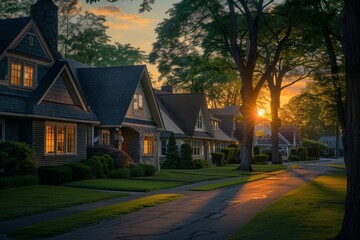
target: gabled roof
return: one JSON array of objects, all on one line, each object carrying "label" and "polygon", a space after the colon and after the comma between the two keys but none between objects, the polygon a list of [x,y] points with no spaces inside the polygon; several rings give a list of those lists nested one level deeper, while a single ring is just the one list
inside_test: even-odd
[{"label": "gabled roof", "polygon": [[[281,126],[279,129],[279,134],[281,134],[286,140],[292,144],[296,145],[300,145],[301,137],[300,129],[299,129],[295,126]],[[294,141],[295,139],[295,143]]]},{"label": "gabled roof", "polygon": [[209,112],[212,116],[217,118],[221,120],[219,126],[220,124],[220,128],[228,135],[231,136],[233,135],[233,131],[236,130],[236,126],[234,121],[236,116],[240,116],[240,113],[239,106],[235,106],[234,105],[230,106],[226,106],[223,108],[217,108],[209,109]]},{"label": "gabled roof", "polygon": [[21,17],[23,18],[7,19],[0,19],[0,32],[2,33],[0,39],[0,56],[3,52],[9,45],[20,33],[31,20],[31,18],[29,17]]},{"label": "gabled roof", "polygon": [[186,135],[191,136],[195,136],[195,128],[200,109],[202,109],[204,116],[205,126],[207,127],[209,138],[214,136],[211,126],[210,119],[208,112],[205,98],[204,94],[198,93],[190,93],[188,94],[157,94],[158,99],[161,103],[160,106],[164,107],[170,115],[176,122]]}]

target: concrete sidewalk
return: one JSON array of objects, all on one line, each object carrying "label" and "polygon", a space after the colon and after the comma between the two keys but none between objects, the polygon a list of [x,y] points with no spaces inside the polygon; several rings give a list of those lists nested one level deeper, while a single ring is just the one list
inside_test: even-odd
[{"label": "concrete sidewalk", "polygon": [[184,198],[149,208],[102,223],[86,227],[70,233],[52,238],[51,239],[170,239],[224,239],[232,234],[272,202],[284,194],[326,172],[330,168],[326,166],[333,161],[319,161],[315,163],[300,164],[298,169],[293,170],[253,182],[208,192],[196,192],[187,190],[197,185],[210,183],[205,182],[146,193],[136,193],[129,196],[84,205],[76,206],[8,221],[0,222],[0,239],[7,239],[5,235],[15,229],[31,224],[48,220],[102,206],[131,200],[142,197],[159,193],[177,193],[185,195]]}]

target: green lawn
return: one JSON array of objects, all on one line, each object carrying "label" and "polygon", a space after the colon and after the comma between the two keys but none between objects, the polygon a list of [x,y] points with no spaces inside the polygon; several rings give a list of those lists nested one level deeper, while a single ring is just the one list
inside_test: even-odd
[{"label": "green lawn", "polygon": [[34,224],[21,229],[16,230],[8,235],[17,239],[37,239],[43,237],[53,236],[72,231],[80,227],[91,224],[96,223],[122,215],[141,210],[141,209],[177,199],[182,197],[182,195],[176,194],[158,194],[130,201],[107,206],[79,213],[37,224]]},{"label": "green lawn", "polygon": [[176,187],[184,184],[180,182],[160,181],[134,180],[132,179],[89,179],[91,180],[86,180],[68,183],[66,186],[75,187],[85,188],[100,189],[108,190],[127,191],[134,191],[145,192],[168,188]]},{"label": "green lawn", "polygon": [[260,213],[238,232],[228,239],[245,239],[249,240],[254,239],[271,240],[275,239],[280,240],[284,239],[299,240],[312,240],[333,239],[336,234],[340,229],[342,223],[343,211],[343,207],[346,190],[346,178],[343,171],[338,171],[337,174],[322,176],[309,183],[290,192],[282,197],[270,206]]},{"label": "green lawn", "polygon": [[17,188],[0,190],[0,220],[3,220],[37,213],[75,205],[85,203],[93,202],[106,199],[124,196],[128,194],[119,193],[103,192],[93,190],[68,188],[69,187],[51,186],[38,185],[36,186],[21,187]]}]

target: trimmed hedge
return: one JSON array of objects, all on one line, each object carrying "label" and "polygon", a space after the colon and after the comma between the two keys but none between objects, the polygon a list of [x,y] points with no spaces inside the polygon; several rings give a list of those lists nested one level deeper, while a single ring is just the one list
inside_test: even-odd
[{"label": "trimmed hedge", "polygon": [[69,167],[72,169],[72,181],[77,181],[81,180],[90,179],[94,177],[92,174],[92,168],[89,166],[83,163],[74,163],[70,164],[65,165]]},{"label": "trimmed hedge", "polygon": [[221,153],[222,151],[225,155],[224,160],[226,165],[227,164],[228,164],[233,157],[234,156],[234,152],[235,152],[234,148],[223,148],[222,150],[221,148]]},{"label": "trimmed hedge", "polygon": [[120,168],[112,170],[109,176],[109,178],[116,179],[126,179],[130,178],[131,174],[131,172],[129,168]]},{"label": "trimmed hedge", "polygon": [[268,155],[264,154],[260,154],[258,155],[254,155],[254,160],[252,161],[256,164],[260,163],[262,164],[266,164],[268,161]]},{"label": "trimmed hedge", "polygon": [[61,166],[48,166],[40,167],[38,173],[39,178],[39,182],[40,184],[49,185],[58,185],[71,181],[72,177],[72,170],[69,166],[63,165]]},{"label": "trimmed hedge", "polygon": [[194,159],[194,168],[198,169],[203,168],[210,168],[211,166],[210,162],[208,160],[202,159]]},{"label": "trimmed hedge", "polygon": [[38,179],[37,175],[22,175],[20,176],[4,177],[0,177],[0,189],[10,188],[26,186],[32,185],[36,185],[38,183]]},{"label": "trimmed hedge", "polygon": [[139,164],[138,166],[142,167],[144,170],[145,177],[146,176],[154,176],[154,175],[157,171],[157,170],[156,166],[155,166],[151,164]]},{"label": "trimmed hedge", "polygon": [[258,146],[254,146],[253,152],[254,150],[254,155],[258,155],[261,154],[260,149],[260,147]]},{"label": "trimmed hedge", "polygon": [[145,172],[144,168],[138,165],[132,164],[134,165],[131,165],[129,169],[130,169],[130,176],[133,177],[141,177],[145,176]]},{"label": "trimmed hedge", "polygon": [[291,149],[291,155],[296,155],[300,157],[303,161],[308,159],[308,155],[307,148],[303,147],[300,147],[296,149]]},{"label": "trimmed hedge", "polygon": [[0,176],[14,176],[19,175],[36,174],[36,162],[34,158],[34,153],[28,144],[20,142],[8,142],[0,143]]},{"label": "trimmed hedge", "polygon": [[128,167],[133,163],[133,159],[126,153],[112,146],[108,145],[103,145],[99,144],[91,147],[88,147],[87,152],[88,159],[94,156],[102,156],[106,154],[107,154],[113,159],[115,168],[123,168]]},{"label": "trimmed hedge", "polygon": [[290,161],[301,161],[301,158],[299,156],[295,155],[290,155],[288,159]]},{"label": "trimmed hedge", "polygon": [[213,152],[211,153],[212,157],[212,163],[218,165],[216,166],[221,166],[225,165],[225,160],[224,162],[225,156],[226,155],[222,152]]},{"label": "trimmed hedge", "polygon": [[240,162],[240,149],[238,148],[232,148],[234,151],[233,157],[230,159],[229,163],[234,164],[239,164]]}]

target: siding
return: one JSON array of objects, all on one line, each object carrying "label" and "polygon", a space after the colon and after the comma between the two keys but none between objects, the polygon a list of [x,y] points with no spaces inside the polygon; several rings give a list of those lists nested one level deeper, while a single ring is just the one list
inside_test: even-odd
[{"label": "siding", "polygon": [[67,86],[63,78],[64,77],[59,77],[51,88],[47,94],[44,99],[44,101],[54,102],[58,103],[71,105],[75,105],[71,95]]},{"label": "siding", "polygon": [[5,80],[5,75],[7,75],[8,71],[8,59],[9,58],[5,57],[4,58],[0,60],[0,82],[4,82],[3,81],[7,83],[9,81],[5,81],[6,79]]},{"label": "siding", "polygon": [[[40,57],[49,59],[43,48],[38,38],[35,34],[26,34],[23,38],[16,46],[14,49],[17,51]],[[30,40],[31,36],[33,40],[33,45],[30,45]]]}]

